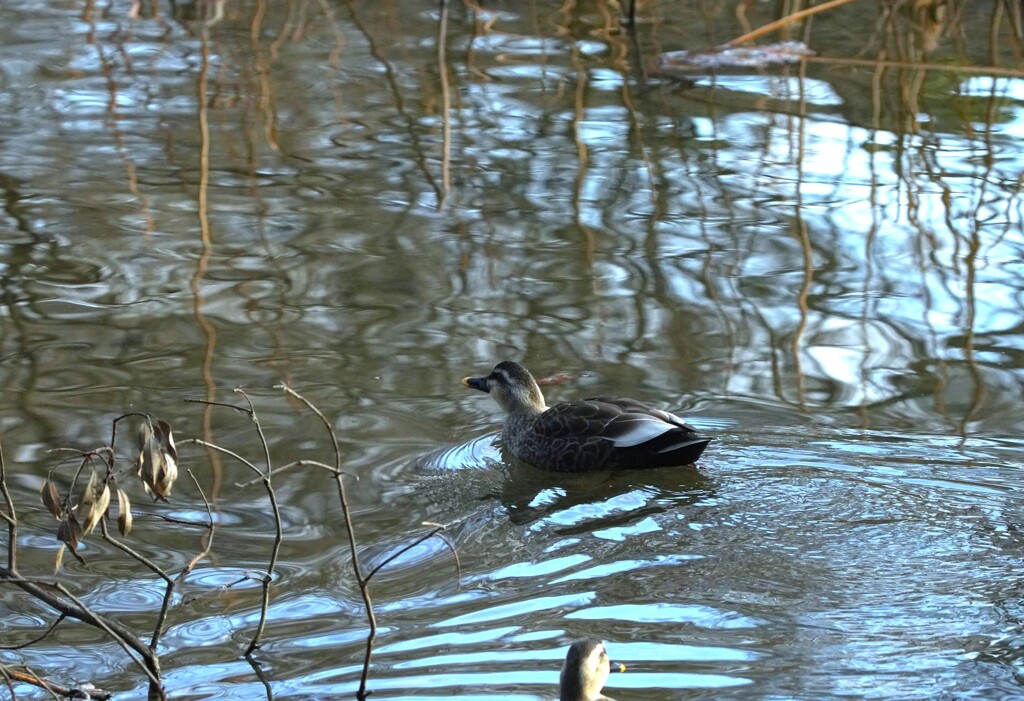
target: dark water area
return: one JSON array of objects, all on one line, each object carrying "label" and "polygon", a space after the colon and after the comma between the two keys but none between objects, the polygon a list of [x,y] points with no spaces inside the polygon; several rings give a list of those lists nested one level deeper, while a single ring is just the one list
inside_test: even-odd
[{"label": "dark water area", "polygon": [[[175,426],[182,474],[168,504],[153,503],[132,483],[135,526],[124,541],[175,575],[205,546],[201,529],[165,523],[158,515],[205,522],[204,490],[218,527],[209,551],[177,588],[158,653],[171,698],[354,698],[368,628],[334,484],[322,469],[292,469],[274,477],[284,536],[271,592],[258,676],[242,655],[260,620],[261,584],[275,536],[267,495],[240,462],[183,441],[199,437],[264,464],[258,433],[245,415],[183,399],[244,404],[239,387],[252,399],[275,466],[299,459],[333,463],[329,437],[314,415],[274,386],[285,382],[320,407],[337,433],[360,553],[370,568],[440,522],[459,559],[436,537],[403,552],[370,583],[379,628],[368,685],[374,699],[539,699],[554,696],[564,651],[573,638],[599,636],[628,672],[612,675],[606,692],[622,699],[1020,698],[1023,694],[1024,422],[1024,70],[1020,6],[1006,2],[850,3],[765,39],[802,39],[818,56],[791,66],[684,74],[658,70],[660,52],[713,47],[779,17],[769,4],[638,2],[635,31],[621,25],[624,7],[596,2],[451,4],[412,2],[0,3],[0,439],[17,520],[20,573],[49,581],[59,544],[38,492],[51,468],[64,489],[75,469],[56,448],[91,449],[108,442],[114,417],[147,410]],[[632,396],[677,413],[714,438],[698,467],[575,476],[543,474],[502,454],[498,406],[458,382],[508,357],[558,381],[544,387],[550,402],[603,393]],[[0,653],[0,664],[69,685],[88,681],[125,699],[145,696],[146,676],[106,634],[70,620],[41,642]],[[88,605],[149,639],[164,583],[93,533],[79,546],[88,568],[66,555],[58,579]],[[0,646],[28,644],[56,615],[12,584],[0,582]],[[16,683],[18,699],[48,696]]]}]

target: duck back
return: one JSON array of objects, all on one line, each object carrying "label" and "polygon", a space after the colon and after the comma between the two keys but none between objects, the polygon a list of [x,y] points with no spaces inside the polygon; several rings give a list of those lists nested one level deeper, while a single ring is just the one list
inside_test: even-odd
[{"label": "duck back", "polygon": [[679,417],[628,398],[594,397],[580,401],[558,404],[535,416],[509,416],[502,436],[506,446],[516,457],[541,469],[566,472],[575,472],[679,466],[694,463],[710,442]]}]

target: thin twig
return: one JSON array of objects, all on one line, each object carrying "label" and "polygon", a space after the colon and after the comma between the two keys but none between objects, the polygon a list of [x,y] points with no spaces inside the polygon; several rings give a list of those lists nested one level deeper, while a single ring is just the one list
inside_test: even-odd
[{"label": "thin twig", "polygon": [[[327,471],[336,476],[341,475],[352,477],[358,481],[358,477],[355,475],[338,470],[338,469],[317,461],[301,459],[274,469],[266,473],[266,476],[276,476],[285,471],[296,467],[305,466],[316,467]],[[235,483],[235,486],[241,489],[250,487],[262,481],[264,476],[240,483]]]},{"label": "thin twig", "polygon": [[110,535],[104,519],[100,520],[102,538],[149,569],[163,579],[166,585],[161,607],[153,631],[149,647],[154,650],[158,647],[159,639],[162,633],[164,623],[169,612],[170,605],[176,585],[176,580],[172,579],[166,572],[150,560]]},{"label": "thin twig", "polygon": [[6,685],[10,693],[10,697],[12,701],[16,701],[16,694],[14,689],[13,682],[11,677],[8,673],[4,665],[0,664],[0,676],[3,676]]},{"label": "thin twig", "polygon": [[187,403],[196,403],[208,406],[217,407],[217,406],[231,409],[251,416],[252,410],[232,404],[223,402],[219,402],[208,400],[187,398],[183,400]]},{"label": "thin twig", "polygon": [[0,673],[2,673],[12,694],[12,700],[16,698],[11,681],[13,680],[32,685],[47,691],[53,699],[60,701],[61,695],[67,696],[70,694],[64,694],[65,689],[36,675],[28,666],[24,667],[25,672],[19,672],[15,670],[9,670],[0,665]]},{"label": "thin twig", "polygon": [[731,47],[748,42],[810,16],[854,1],[856,0],[832,0],[828,2],[799,11],[786,16],[752,31],[746,33],[725,43],[723,47]]},{"label": "thin twig", "polygon": [[31,640],[21,644],[15,645],[0,645],[0,650],[17,650],[25,648],[35,644],[43,640],[67,617],[62,612],[57,619],[39,636]]},{"label": "thin twig", "polygon": [[0,492],[3,496],[6,508],[6,513],[2,512],[8,527],[7,566],[11,572],[17,573],[17,528],[18,524],[16,510],[6,482],[6,470],[2,447],[2,442],[0,442]]},{"label": "thin twig", "polygon": [[196,554],[176,578],[176,581],[183,581],[186,576],[191,572],[199,561],[208,555],[211,549],[216,526],[212,514],[212,508],[210,503],[191,469],[187,469],[187,472],[193,481],[203,500],[208,516],[208,537],[202,551]]},{"label": "thin twig", "polygon": [[250,419],[255,425],[264,451],[266,469],[263,473],[263,483],[270,502],[274,519],[275,531],[275,537],[272,547],[270,560],[262,584],[262,592],[260,616],[256,631],[243,656],[248,657],[260,646],[266,623],[269,606],[270,586],[274,575],[283,537],[283,530],[280,510],[272,484],[271,475],[273,468],[267,440],[260,424],[258,416],[248,395],[240,388],[234,391],[242,395],[249,407]]},{"label": "thin twig", "polygon": [[37,675],[29,668],[25,667],[26,672],[20,672],[0,665],[0,675],[4,676],[11,694],[11,700],[16,699],[11,681],[16,681],[32,685],[43,689],[50,693],[51,697],[59,701],[63,698],[82,698],[81,694],[86,694],[88,698],[103,701],[113,698],[113,694],[96,688],[68,687],[43,679]]},{"label": "thin twig", "polygon": [[311,402],[287,385],[281,384],[279,388],[303,403],[320,418],[330,436],[335,453],[336,469],[335,480],[343,515],[343,519],[350,544],[350,556],[356,580],[366,612],[369,629],[360,684],[356,697],[361,701],[367,697],[367,685],[373,645],[377,630],[377,624],[368,585],[368,578],[363,576],[359,558],[355,532],[341,468],[341,455],[336,435],[325,415]]},{"label": "thin twig", "polygon": [[[371,570],[366,577],[367,582],[372,579],[375,574],[383,568],[410,550],[441,532],[445,527],[439,524],[435,524],[433,530],[419,537],[413,541],[387,557]],[[443,541],[447,543],[446,539],[442,538]]]},{"label": "thin twig", "polygon": [[[160,671],[159,660],[154,651],[143,644],[135,635],[130,633],[125,629],[115,631],[113,624],[97,614],[93,612],[61,583],[55,583],[50,585],[69,599],[85,613],[91,620],[87,621],[103,630],[120,645],[127,655],[141,667],[151,682],[151,690],[156,690],[162,699],[167,699],[159,677]],[[131,654],[133,649],[140,654],[143,660],[138,660]]]},{"label": "thin twig", "polygon": [[257,466],[245,458],[230,450],[201,439],[191,438],[181,441],[182,444],[194,444],[214,450],[230,456],[242,463],[261,476],[261,481],[263,478],[263,474]]},{"label": "thin twig", "polygon": [[[197,438],[187,439],[181,443],[192,443],[231,456],[248,467],[259,476],[258,481],[262,482],[269,498],[275,523],[275,538],[266,572],[261,578],[262,590],[260,617],[255,634],[243,654],[248,658],[260,645],[265,628],[269,606],[270,588],[283,539],[283,531],[280,510],[270,478],[274,472],[267,441],[252,403],[247,394],[241,388],[234,391],[241,395],[248,405],[247,409],[231,404],[201,400],[185,400],[194,403],[199,403],[211,406],[222,406],[246,414],[255,425],[264,451],[266,469],[262,470],[252,462],[232,451],[212,443]],[[207,501],[207,508],[212,522],[212,515]]]},{"label": "thin twig", "polygon": [[114,449],[118,425],[122,420],[133,417],[140,417],[148,421],[152,421],[152,417],[148,414],[143,412],[130,412],[115,418],[112,422],[112,432],[109,446],[110,454],[108,460],[108,464],[112,469],[114,460]]},{"label": "thin twig", "polygon": [[152,571],[155,574],[164,579],[166,583],[171,584],[174,582],[169,575],[157,565],[147,558],[117,539],[111,536],[106,525],[105,519],[101,519],[100,523],[101,531],[101,536],[109,543]]}]

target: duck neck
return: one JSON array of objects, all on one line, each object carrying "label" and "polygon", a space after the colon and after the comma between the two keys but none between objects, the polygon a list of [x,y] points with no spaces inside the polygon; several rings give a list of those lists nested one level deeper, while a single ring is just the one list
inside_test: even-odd
[{"label": "duck neck", "polygon": [[535,383],[530,387],[518,387],[507,393],[494,397],[510,417],[515,419],[530,420],[543,413],[547,408],[543,395]]},{"label": "duck neck", "polygon": [[601,698],[599,690],[595,695],[578,673],[574,674],[570,672],[563,672],[560,681],[560,692],[559,701],[595,701]]}]

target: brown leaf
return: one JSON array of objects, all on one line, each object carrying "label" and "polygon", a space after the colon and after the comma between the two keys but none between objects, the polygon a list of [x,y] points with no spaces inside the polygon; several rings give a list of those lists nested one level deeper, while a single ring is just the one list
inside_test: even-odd
[{"label": "brown leaf", "polygon": [[138,465],[138,471],[147,492],[159,499],[166,500],[177,478],[177,454],[170,425],[166,422],[160,420],[152,421],[147,419],[140,428],[140,455]]},{"label": "brown leaf", "polygon": [[156,425],[159,430],[159,435],[162,449],[176,463],[178,458],[175,444],[173,438],[171,426],[166,421],[158,420]]},{"label": "brown leaf", "polygon": [[80,537],[82,533],[82,529],[73,511],[69,510],[64,513],[59,525],[56,536],[58,540],[64,543],[74,552]]},{"label": "brown leaf", "polygon": [[100,477],[96,470],[93,470],[88,483],[83,494],[79,508],[79,515],[83,517],[82,536],[86,535],[92,531],[106,513],[111,499],[109,486],[106,477]]},{"label": "brown leaf", "polygon": [[163,456],[158,438],[154,434],[154,428],[148,419],[140,426],[139,437],[140,453],[138,463],[138,473],[148,493],[160,497],[154,487],[156,483],[157,473],[162,471]]},{"label": "brown leaf", "polygon": [[133,517],[132,517],[130,501],[126,492],[123,489],[117,488],[118,504],[118,527],[122,536],[126,536],[130,532],[132,525]]},{"label": "brown leaf", "polygon": [[59,493],[53,481],[48,477],[45,481],[42,487],[41,492],[42,501],[44,505],[56,519],[61,520],[63,513],[63,507],[60,500]]}]

